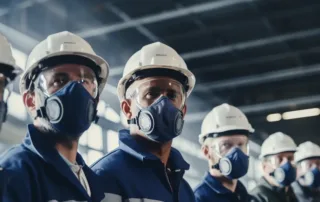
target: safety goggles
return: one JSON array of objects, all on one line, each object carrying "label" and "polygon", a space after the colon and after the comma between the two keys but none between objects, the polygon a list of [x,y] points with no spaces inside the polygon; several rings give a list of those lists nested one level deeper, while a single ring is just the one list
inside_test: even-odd
[{"label": "safety goggles", "polygon": [[318,168],[320,171],[320,159],[315,159],[313,160],[305,160],[300,162],[299,165],[301,166],[302,170],[306,171],[314,168]]},{"label": "safety goggles", "polygon": [[211,146],[215,152],[219,157],[224,157],[230,151],[234,148],[238,147],[241,151],[247,155],[249,155],[249,143],[246,143],[239,145],[239,143],[234,141],[231,137],[230,139],[227,139],[219,141],[215,141]]},{"label": "safety goggles", "polygon": [[45,95],[50,96],[58,91],[71,82],[77,81],[77,82],[81,83],[94,99],[98,96],[98,83],[95,74],[91,68],[81,65],[71,64],[67,64],[51,68],[45,70],[40,73],[35,83],[36,85]]},{"label": "safety goggles", "polygon": [[142,107],[147,107],[149,106],[162,96],[168,97],[175,106],[180,109],[182,108],[185,102],[186,98],[186,94],[182,84],[175,80],[163,77],[158,77],[160,78],[155,78],[145,79],[141,81],[137,81],[131,85],[128,89],[126,93],[126,99],[136,99],[138,104]]},{"label": "safety goggles", "polygon": [[269,161],[274,168],[278,168],[279,167],[287,162],[289,162],[293,165],[295,165],[293,160],[293,156],[286,156],[282,154],[278,154],[280,155],[274,155],[267,157],[268,159],[268,163]]}]

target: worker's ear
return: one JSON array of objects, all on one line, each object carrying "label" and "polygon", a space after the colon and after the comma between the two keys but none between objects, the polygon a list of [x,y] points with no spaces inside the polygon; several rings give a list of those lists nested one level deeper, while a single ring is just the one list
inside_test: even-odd
[{"label": "worker's ear", "polygon": [[22,96],[23,98],[23,102],[29,113],[32,117],[35,117],[36,115],[36,110],[35,97],[35,93],[33,92],[31,92],[27,90],[27,91],[24,92]]},{"label": "worker's ear", "polygon": [[184,118],[186,114],[187,110],[187,105],[185,104],[182,109],[183,117]]},{"label": "worker's ear", "polygon": [[122,111],[126,117],[127,119],[128,120],[132,118],[131,104],[131,100],[127,99],[124,99],[121,103],[121,107]]}]

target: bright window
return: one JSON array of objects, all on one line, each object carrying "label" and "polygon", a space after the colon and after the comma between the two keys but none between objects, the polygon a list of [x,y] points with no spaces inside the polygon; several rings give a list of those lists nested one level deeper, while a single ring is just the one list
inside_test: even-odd
[{"label": "bright window", "polygon": [[27,112],[22,100],[22,96],[14,92],[11,92],[11,94],[8,100],[8,114],[9,114],[15,117],[20,120],[25,121],[27,120]]},{"label": "bright window", "polygon": [[104,149],[103,148],[103,144],[102,129],[99,125],[93,124],[92,124],[90,128],[89,128],[87,132],[88,137],[88,146],[95,149],[100,150]]},{"label": "bright window", "polygon": [[99,159],[103,157],[103,153],[98,151],[93,150],[89,150],[87,156],[87,164],[90,165],[91,165]]},{"label": "bright window", "polygon": [[109,120],[115,123],[120,123],[121,119],[120,120],[120,115],[112,108],[111,107],[107,107],[105,111],[104,117]]},{"label": "bright window", "polygon": [[83,134],[82,135],[79,140],[79,144],[85,146],[87,146],[88,142],[88,133],[86,132]]},{"label": "bright window", "polygon": [[107,133],[107,151],[109,152],[115,149],[119,146],[119,141],[118,132],[112,130],[108,130]]}]

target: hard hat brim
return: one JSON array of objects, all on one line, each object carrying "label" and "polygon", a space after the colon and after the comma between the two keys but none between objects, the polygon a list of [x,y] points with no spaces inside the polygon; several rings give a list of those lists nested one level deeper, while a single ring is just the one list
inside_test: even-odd
[{"label": "hard hat brim", "polygon": [[[236,131],[240,130],[247,131],[250,133],[254,133],[255,130],[252,127],[250,128],[235,126],[229,126],[225,127],[222,127],[218,130],[213,131],[205,133],[203,133],[199,134],[199,143],[202,144],[204,143],[204,139],[210,134],[215,133],[222,133],[230,131]],[[231,136],[229,135],[224,135],[227,136]]]},{"label": "hard hat brim", "polygon": [[109,65],[102,57],[95,55],[87,53],[71,51],[63,51],[61,52],[56,52],[48,55],[40,60],[36,62],[32,66],[28,68],[28,70],[24,72],[21,76],[19,88],[20,88],[20,92],[22,95],[26,89],[27,91],[26,82],[27,76],[36,68],[41,61],[52,57],[64,55],[75,55],[84,57],[90,59],[96,63],[100,68],[100,73],[99,77],[102,79],[100,84],[99,85],[99,94],[100,96],[107,82],[107,80],[109,73]]},{"label": "hard hat brim", "polygon": [[267,156],[274,155],[286,152],[296,152],[297,149],[295,148],[293,148],[289,147],[291,148],[286,148],[280,149],[276,151],[268,153],[261,154],[260,153],[259,158],[262,159]]},{"label": "hard hat brim", "polygon": [[320,155],[312,155],[308,156],[304,156],[299,158],[296,158],[294,159],[295,163],[298,163],[304,160],[312,159],[316,158],[320,158]]},{"label": "hard hat brim", "polygon": [[179,67],[168,66],[154,65],[147,65],[149,66],[144,66],[140,68],[135,69],[119,80],[117,90],[119,100],[122,101],[124,98],[126,89],[125,88],[126,83],[131,77],[135,72],[143,70],[161,67],[165,69],[168,69],[177,71],[181,73],[187,77],[188,78],[188,82],[189,88],[187,94],[188,97],[191,93],[195,85],[196,80],[194,75],[190,70],[181,68]]}]

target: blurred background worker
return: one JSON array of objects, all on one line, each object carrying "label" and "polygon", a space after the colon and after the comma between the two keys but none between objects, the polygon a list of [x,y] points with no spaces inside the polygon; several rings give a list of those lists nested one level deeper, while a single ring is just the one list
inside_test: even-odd
[{"label": "blurred background worker", "polygon": [[50,35],[44,40],[34,47],[28,58],[25,70],[20,81],[20,91],[23,96],[24,104],[33,120],[33,124],[28,124],[28,131],[22,144],[14,147],[4,154],[0,160],[0,166],[6,171],[7,179],[0,201],[9,202],[62,201],[101,201],[104,197],[97,177],[86,165],[81,156],[77,151],[79,138],[89,127],[96,118],[96,110],[100,94],[104,88],[108,75],[108,63],[103,59],[95,54],[89,43],[75,34],[66,31]]},{"label": "blurred background worker", "polygon": [[297,180],[292,184],[293,190],[299,202],[320,202],[320,147],[316,144],[308,141],[299,145],[294,155],[294,159],[296,163],[297,169]]},{"label": "blurred background worker", "polygon": [[13,58],[11,46],[7,40],[4,36],[0,34],[0,129],[1,131],[2,123],[6,121],[7,111],[8,111],[7,102],[13,87],[11,82],[21,73],[22,73],[22,69],[16,65],[15,59]]},{"label": "blurred background worker", "polygon": [[246,116],[236,107],[227,104],[223,104],[216,107],[210,112],[208,114],[203,121],[199,137],[199,141],[202,146],[202,150],[208,161],[209,167],[209,171],[207,172],[203,181],[194,191],[197,202],[209,202],[213,201],[217,202],[221,201],[225,202],[230,201],[250,201],[250,198],[245,187],[238,179],[242,177],[247,173],[249,165],[249,147],[248,149],[249,140],[248,135],[254,132],[254,130],[248,121]]},{"label": "blurred background worker", "polygon": [[296,198],[290,186],[291,183],[295,181],[296,177],[296,169],[293,164],[294,162],[294,153],[296,150],[296,145],[291,137],[281,132],[277,132],[269,136],[262,144],[260,158],[262,161],[263,176],[258,186],[252,190],[251,194],[254,196],[257,201],[266,202],[295,202]]},{"label": "blurred background worker", "polygon": [[[11,82],[21,73],[22,73],[22,69],[16,65],[16,62],[14,58],[13,58],[11,46],[7,40],[4,36],[0,34],[0,131],[2,127],[2,125],[6,120],[7,113],[8,109],[7,102],[13,87]],[[6,172],[0,165],[0,197],[2,194],[3,188],[7,180],[7,177]],[[1,157],[1,152],[0,155]]]},{"label": "blurred background worker", "polygon": [[188,183],[183,179],[184,173],[189,169],[189,165],[183,158],[178,150],[172,148],[172,141],[181,134],[184,124],[184,117],[187,111],[186,101],[195,85],[195,78],[191,71],[189,71],[184,61],[181,57],[175,50],[168,46],[159,42],[145,45],[129,59],[124,69],[123,76],[118,84],[118,96],[121,103],[121,108],[127,119],[130,126],[130,130],[120,130],[119,135],[120,145],[118,149],[110,153],[93,165],[92,169],[104,180],[103,187],[106,194],[106,200],[114,202],[131,201],[137,201],[194,202],[194,195],[192,190]]}]

